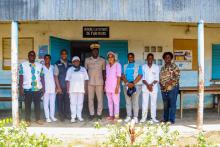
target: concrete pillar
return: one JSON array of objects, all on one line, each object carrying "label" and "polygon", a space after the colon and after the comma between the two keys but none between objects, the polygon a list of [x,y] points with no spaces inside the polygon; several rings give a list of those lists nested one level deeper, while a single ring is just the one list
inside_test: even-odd
[{"label": "concrete pillar", "polygon": [[199,104],[198,102],[197,123],[197,129],[202,129],[203,125],[203,121],[204,99],[204,21],[202,20],[200,20],[198,24],[198,69],[199,67],[198,76],[199,80],[197,81],[199,82],[198,85],[199,85],[198,88],[198,96]]},{"label": "concrete pillar", "polygon": [[11,25],[11,63],[12,83],[11,81],[12,87],[12,112],[13,126],[18,126],[19,124],[19,116],[18,99],[18,22],[13,21]]}]

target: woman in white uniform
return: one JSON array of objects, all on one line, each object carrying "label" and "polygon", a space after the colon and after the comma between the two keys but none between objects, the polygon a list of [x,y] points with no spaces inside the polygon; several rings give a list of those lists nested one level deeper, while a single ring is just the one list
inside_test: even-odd
[{"label": "woman in white uniform", "polygon": [[45,65],[43,65],[43,70],[45,81],[45,93],[43,99],[44,110],[46,119],[46,122],[50,123],[50,122],[54,121],[58,121],[57,120],[54,115],[55,115],[55,99],[56,95],[55,90],[54,70],[54,66],[50,64],[51,58],[51,56],[49,55],[45,55],[44,58]]},{"label": "woman in white uniform", "polygon": [[73,123],[76,122],[76,117],[79,121],[83,121],[82,114],[83,105],[85,89],[85,81],[90,79],[89,78],[87,72],[87,70],[83,67],[80,66],[80,59],[77,55],[72,58],[73,66],[68,69],[66,77],[67,87],[67,92],[69,93],[70,99],[71,118],[71,122]]}]

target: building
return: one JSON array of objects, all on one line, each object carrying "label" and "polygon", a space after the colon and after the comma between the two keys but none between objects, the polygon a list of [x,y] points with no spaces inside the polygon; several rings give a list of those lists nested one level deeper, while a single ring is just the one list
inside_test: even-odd
[{"label": "building", "polygon": [[[184,60],[178,62],[182,68],[180,86],[196,86],[198,82],[198,67],[197,24],[200,19],[204,20],[205,24],[205,85],[213,84],[212,80],[216,81],[220,80],[220,21],[220,0],[205,0],[201,1],[193,0],[45,0],[3,0],[0,3],[0,79],[1,83],[10,83],[11,74],[10,67],[10,54],[11,20],[19,21],[19,62],[25,60],[28,51],[33,50],[37,52],[39,61],[43,53],[47,52],[51,54],[53,63],[59,58],[59,51],[64,48],[68,49],[70,53],[70,57],[74,55],[79,55],[83,60],[89,53],[89,44],[92,42],[98,42],[101,46],[100,52],[101,56],[106,57],[107,50],[115,50],[119,55],[119,59],[122,64],[127,63],[127,52],[135,52],[137,62],[143,64],[148,52],[152,52],[156,55],[156,64],[162,64],[161,57],[164,51],[181,52],[189,52],[193,58],[186,61],[181,56],[176,60]],[[187,95],[184,99],[184,108],[195,108],[197,105],[197,99],[196,95]],[[213,103],[213,95],[205,95],[205,107],[212,107]],[[10,107],[10,103],[3,102],[0,106],[2,108]],[[162,108],[162,101],[160,97],[158,101],[159,108]],[[10,90],[8,93],[1,91],[1,95],[10,94]],[[124,99],[121,104],[124,105]]]}]

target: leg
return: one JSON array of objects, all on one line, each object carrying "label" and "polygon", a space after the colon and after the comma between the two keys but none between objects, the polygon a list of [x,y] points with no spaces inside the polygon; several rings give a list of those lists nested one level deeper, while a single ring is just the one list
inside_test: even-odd
[{"label": "leg", "polygon": [[38,90],[37,92],[34,92],[33,96],[34,94],[33,100],[34,98],[34,105],[35,115],[36,121],[40,120],[40,112],[41,114],[40,106],[41,96],[40,98],[40,93]]},{"label": "leg", "polygon": [[152,91],[150,95],[151,99],[151,118],[154,120],[156,120],[156,114],[157,106],[156,108],[157,104],[157,91],[153,92]]},{"label": "leg", "polygon": [[132,98],[132,104],[134,117],[138,118],[139,106],[139,98],[142,88],[141,90],[141,86],[137,86],[136,89],[137,87],[136,91],[137,89],[136,93]]},{"label": "leg", "polygon": [[64,114],[67,119],[70,119],[70,101],[69,94],[66,92],[64,92]]},{"label": "leg", "polygon": [[176,109],[176,104],[178,92],[178,87],[175,87],[174,89],[168,92],[168,94],[170,101],[170,121],[173,123],[175,123],[175,119]]},{"label": "leg", "polygon": [[27,94],[26,92],[24,96],[25,100],[25,119],[26,121],[30,121],[31,119],[30,120],[31,112],[31,105],[33,96],[31,92],[27,92]]},{"label": "leg", "polygon": [[120,107],[119,109],[120,105],[120,93],[118,94],[112,94],[113,96],[114,110],[114,115],[116,118],[119,117],[119,111]]},{"label": "leg", "polygon": [[90,115],[94,116],[94,100],[95,90],[95,86],[89,85],[88,86],[88,101],[89,105],[88,103]]},{"label": "leg", "polygon": [[127,95],[127,86],[123,86],[125,87],[123,88],[126,102],[126,107],[127,117],[131,117],[132,115],[132,105],[131,100],[132,102],[133,96],[132,98],[128,96]]},{"label": "leg", "polygon": [[112,95],[114,94],[110,93],[106,93],[108,101],[109,113],[110,118],[111,117],[114,116],[114,112],[112,111],[114,110],[113,107],[113,99]]},{"label": "leg", "polygon": [[61,122],[64,118],[64,112],[63,105],[64,101],[63,94],[57,94],[58,102],[58,106],[59,116],[61,120]]},{"label": "leg", "polygon": [[98,85],[100,86],[96,86],[96,90],[95,88],[98,103],[97,114],[97,115],[101,116],[102,115],[103,105],[103,85]]},{"label": "leg", "polygon": [[53,120],[55,117],[55,93],[51,93],[50,96],[50,116]]},{"label": "leg", "polygon": [[83,105],[84,97],[84,93],[77,93],[77,116],[78,118],[82,118],[82,113]]},{"label": "leg", "polygon": [[149,97],[150,93],[147,91],[145,92],[143,92],[142,95],[142,120],[146,120],[147,119],[148,109],[148,105]]},{"label": "leg", "polygon": [[49,93],[45,93],[44,96],[43,101],[44,111],[46,119],[49,119],[49,108],[50,94]]},{"label": "leg", "polygon": [[76,112],[77,98],[77,94],[75,93],[71,93],[70,96],[70,104],[71,114],[71,118],[74,119],[76,118],[77,110]]},{"label": "leg", "polygon": [[169,119],[169,103],[168,96],[167,92],[162,92],[162,96],[164,108],[164,112],[163,119],[164,121],[168,121]]}]

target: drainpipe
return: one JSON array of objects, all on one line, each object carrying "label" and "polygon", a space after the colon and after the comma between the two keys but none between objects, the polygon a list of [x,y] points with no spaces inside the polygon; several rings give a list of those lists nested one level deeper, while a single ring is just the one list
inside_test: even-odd
[{"label": "drainpipe", "polygon": [[14,21],[12,21],[11,28],[11,70],[12,76],[11,74],[12,83],[11,81],[12,95],[12,112],[13,126],[16,127],[19,125],[19,117],[18,100],[18,22]]},{"label": "drainpipe", "polygon": [[201,130],[203,126],[203,118],[204,102],[204,21],[202,20],[201,19],[198,23],[198,64],[199,68],[198,75],[198,89],[198,98],[199,100],[197,112],[197,129],[199,129]]}]

